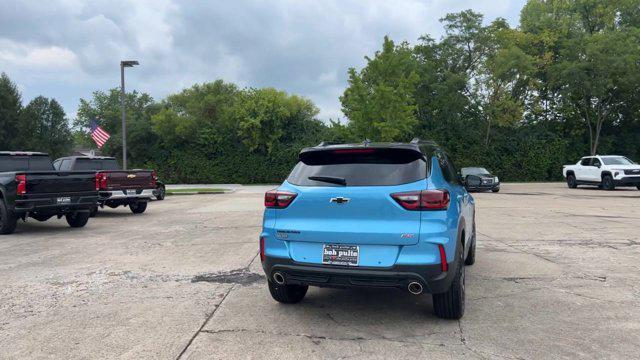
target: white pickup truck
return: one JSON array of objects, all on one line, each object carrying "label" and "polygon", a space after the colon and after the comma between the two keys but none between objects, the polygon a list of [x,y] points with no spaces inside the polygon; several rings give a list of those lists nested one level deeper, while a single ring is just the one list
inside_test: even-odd
[{"label": "white pickup truck", "polygon": [[607,190],[614,190],[616,186],[636,186],[640,191],[640,165],[623,156],[611,155],[603,156],[598,155],[584,157],[576,164],[563,166],[563,174],[566,179],[569,188],[575,188],[579,185],[596,185]]}]

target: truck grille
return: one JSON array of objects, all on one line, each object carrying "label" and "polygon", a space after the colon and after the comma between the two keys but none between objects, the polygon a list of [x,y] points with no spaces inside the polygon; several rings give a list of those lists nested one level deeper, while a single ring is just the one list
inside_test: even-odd
[{"label": "truck grille", "polygon": [[493,179],[491,178],[485,178],[487,179],[483,179],[482,182],[484,184],[493,184]]},{"label": "truck grille", "polygon": [[640,175],[640,169],[632,169],[630,170],[624,170],[625,175]]}]

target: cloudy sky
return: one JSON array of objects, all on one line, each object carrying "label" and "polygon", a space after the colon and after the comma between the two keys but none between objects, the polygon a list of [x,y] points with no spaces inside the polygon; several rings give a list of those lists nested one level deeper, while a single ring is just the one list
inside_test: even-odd
[{"label": "cloudy sky", "polygon": [[150,93],[156,100],[195,84],[220,78],[244,87],[273,87],[310,98],[320,107],[320,119],[343,119],[338,98],[346,86],[346,72],[349,67],[360,67],[365,63],[363,57],[379,49],[384,35],[414,43],[423,33],[438,38],[443,34],[438,19],[449,13],[471,8],[484,14],[486,22],[501,16],[516,26],[524,0],[409,0],[403,1],[325,0],[321,1],[285,0],[259,1],[116,0],[102,1],[56,0],[40,1],[0,0],[0,72],[6,72],[19,86],[25,102],[38,95],[57,98],[71,118],[76,112],[79,98],[89,98],[92,91],[119,86],[119,60],[136,58],[142,65],[127,72],[127,88]]}]

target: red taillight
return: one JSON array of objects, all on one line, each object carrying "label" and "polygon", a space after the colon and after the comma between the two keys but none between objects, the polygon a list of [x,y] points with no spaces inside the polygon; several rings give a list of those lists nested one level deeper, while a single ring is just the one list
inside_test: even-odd
[{"label": "red taillight", "polygon": [[265,193],[265,197],[264,201],[265,207],[270,208],[285,208],[294,200],[297,195],[298,194],[290,192],[284,191],[272,190]]},{"label": "red taillight", "polygon": [[16,193],[18,195],[24,195],[27,193],[27,189],[26,184],[27,186],[26,176],[25,174],[15,175],[15,180],[17,184],[17,188]]},{"label": "red taillight", "polygon": [[158,178],[157,179],[157,174],[155,170],[151,172],[151,180],[150,185],[153,189],[154,188],[156,187],[156,183]]},{"label": "red taillight", "polygon": [[438,244],[439,251],[441,260],[441,268],[442,272],[444,272],[448,271],[448,265],[446,257],[446,253],[443,245],[442,244]]},{"label": "red taillight", "polygon": [[448,190],[423,190],[421,191],[417,191],[397,193],[391,194],[391,197],[403,207],[408,210],[447,210],[450,202],[450,196]]},{"label": "red taillight", "polygon": [[265,239],[264,237],[260,237],[259,248],[261,262],[264,262],[265,260]]},{"label": "red taillight", "polygon": [[108,174],[100,172],[96,174],[95,180],[96,186],[96,190],[106,190],[108,185],[107,175]]}]

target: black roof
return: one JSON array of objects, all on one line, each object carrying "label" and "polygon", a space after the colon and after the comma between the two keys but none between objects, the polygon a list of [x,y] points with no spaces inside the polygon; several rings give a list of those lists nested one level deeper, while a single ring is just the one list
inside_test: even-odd
[{"label": "black roof", "polygon": [[89,159],[108,160],[115,160],[115,157],[103,156],[69,156],[65,157],[58,158],[60,159]]},{"label": "black roof", "polygon": [[413,150],[429,156],[441,148],[433,141],[422,140],[415,138],[410,143],[390,142],[371,142],[366,140],[361,143],[349,143],[343,144],[327,142],[321,142],[318,146],[303,148],[299,154],[311,152],[344,149],[364,148],[385,149],[391,148]]},{"label": "black roof", "polygon": [[37,156],[48,156],[48,154],[46,153],[41,152],[23,151],[0,151],[0,155],[10,155]]}]

